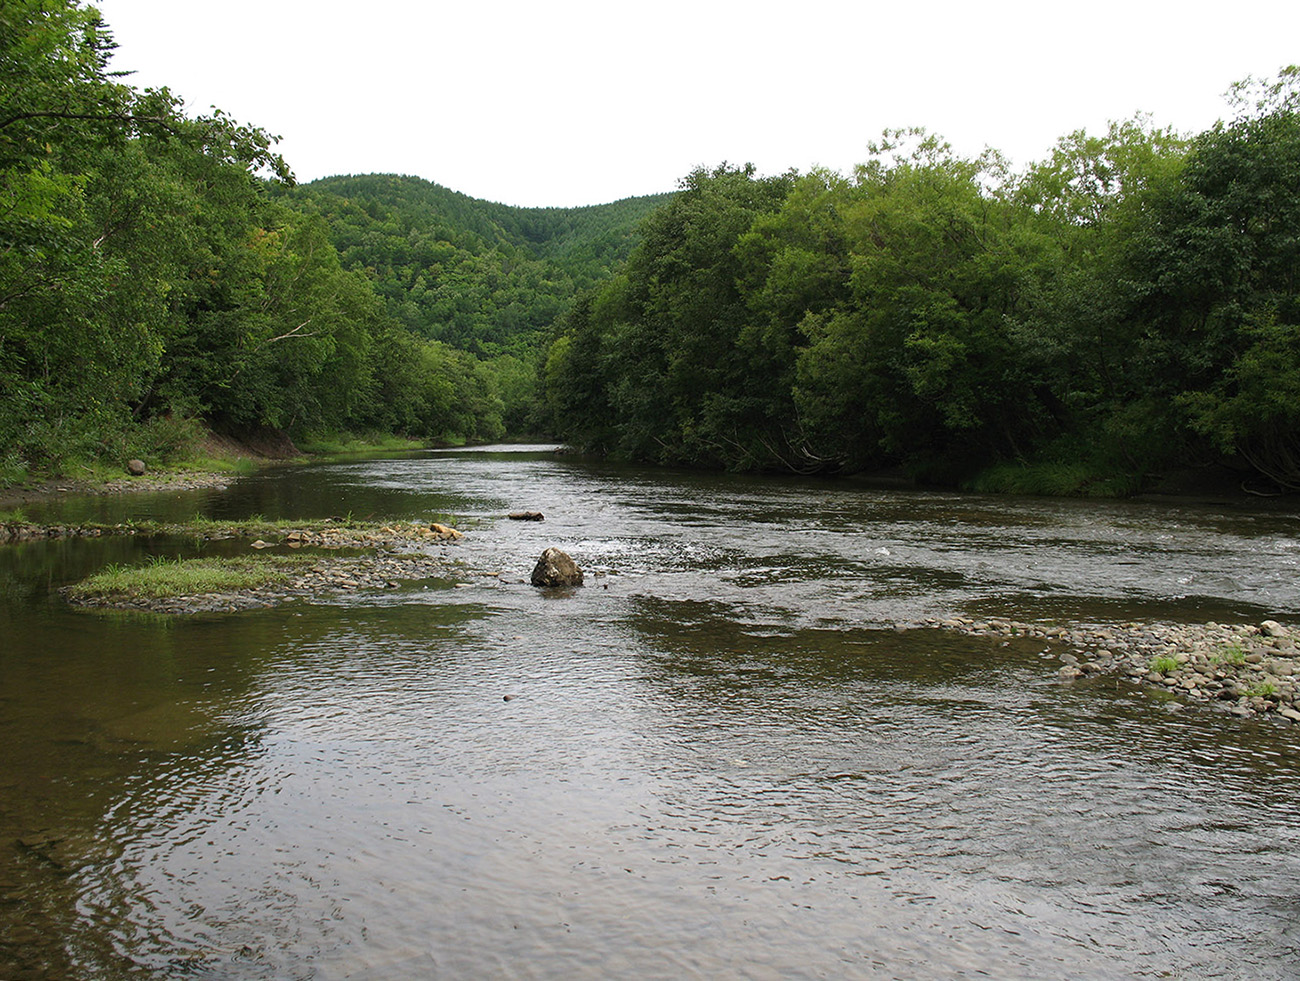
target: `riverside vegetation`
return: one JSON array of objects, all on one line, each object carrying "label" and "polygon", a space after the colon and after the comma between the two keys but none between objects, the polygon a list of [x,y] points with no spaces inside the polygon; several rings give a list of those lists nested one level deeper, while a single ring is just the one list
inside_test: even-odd
[{"label": "riverside vegetation", "polygon": [[297,187],[270,134],[217,111],[192,119],[169,89],[133,89],[110,64],[115,43],[95,8],[71,0],[12,0],[0,14],[0,485],[140,458],[153,465],[188,455],[204,428],[237,434],[273,427],[302,442],[354,433],[399,433],[424,442],[464,442],[533,433],[615,457],[703,467],[838,473],[899,469],[916,481],[1022,493],[1121,495],[1148,488],[1169,472],[1220,473],[1261,494],[1300,490],[1300,243],[1300,68],[1232,86],[1229,117],[1199,135],[1177,133],[1143,116],[1063,137],[1044,159],[1015,170],[994,150],[970,159],[921,129],[886,133],[849,175],[823,170],[760,177],[751,166],[699,168],[673,193],[581,208],[516,208],[472,199],[414,176],[340,176]]}]

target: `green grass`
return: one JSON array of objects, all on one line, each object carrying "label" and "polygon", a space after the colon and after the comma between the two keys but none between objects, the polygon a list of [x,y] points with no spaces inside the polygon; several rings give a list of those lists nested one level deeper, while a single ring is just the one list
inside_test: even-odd
[{"label": "green grass", "polygon": [[982,471],[966,484],[966,489],[982,493],[1061,497],[1116,498],[1129,496],[1140,488],[1140,480],[1129,475],[1101,472],[1086,463],[1039,463],[1010,462],[996,464]]},{"label": "green grass", "polygon": [[424,441],[416,440],[391,434],[318,433],[298,439],[295,444],[305,453],[313,455],[334,455],[369,452],[386,452],[422,449],[428,444]]},{"label": "green grass", "polygon": [[1276,686],[1270,682],[1261,682],[1247,688],[1244,693],[1247,697],[1266,697],[1276,694],[1277,690]]},{"label": "green grass", "polygon": [[1211,656],[1211,663],[1225,663],[1238,666],[1245,664],[1246,653],[1240,644],[1227,644],[1220,651]]},{"label": "green grass", "polygon": [[1150,665],[1151,670],[1157,673],[1164,675],[1174,671],[1178,668],[1179,663],[1175,657],[1162,655],[1153,658]]},{"label": "green grass", "polygon": [[127,598],[160,599],[200,594],[231,592],[287,582],[294,568],[309,564],[315,560],[306,556],[265,556],[252,557],[172,559],[159,556],[142,566],[111,565],[69,588],[69,592],[77,598]]}]

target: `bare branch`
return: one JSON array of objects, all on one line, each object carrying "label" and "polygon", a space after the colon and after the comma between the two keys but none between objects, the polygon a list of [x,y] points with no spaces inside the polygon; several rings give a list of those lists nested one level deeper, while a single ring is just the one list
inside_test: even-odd
[{"label": "bare branch", "polygon": [[315,331],[306,333],[299,333],[311,323],[312,317],[308,319],[291,330],[281,335],[267,339],[259,344],[255,350],[259,350],[267,345],[288,339],[295,338],[305,338],[319,335],[319,331]]}]

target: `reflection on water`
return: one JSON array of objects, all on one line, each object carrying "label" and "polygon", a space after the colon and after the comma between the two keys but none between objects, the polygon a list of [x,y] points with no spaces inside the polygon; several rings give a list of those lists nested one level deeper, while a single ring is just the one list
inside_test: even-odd
[{"label": "reflection on water", "polygon": [[[481,522],[462,546],[461,586],[175,622],[68,611],[53,590],[103,561],[127,561],[149,543],[60,543],[0,552],[0,628],[7,639],[0,666],[0,977],[388,978],[397,977],[1210,977],[1293,978],[1300,970],[1300,758],[1296,730],[1204,713],[1166,714],[1153,695],[1113,678],[1061,686],[1040,645],[890,628],[889,622],[978,607],[1049,616],[1075,606],[1102,615],[1296,615],[1294,519],[1211,508],[1030,502],[857,490],[845,484],[666,474],[585,464],[542,453],[464,452],[276,471],[201,507],[247,513],[455,514]],[[592,573],[583,589],[549,597],[519,582],[547,544],[564,546]],[[541,525],[495,520],[522,507],[546,512]]]}]

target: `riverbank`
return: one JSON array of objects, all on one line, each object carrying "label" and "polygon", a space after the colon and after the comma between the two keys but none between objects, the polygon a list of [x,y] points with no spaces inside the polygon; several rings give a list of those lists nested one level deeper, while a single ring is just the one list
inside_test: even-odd
[{"label": "riverbank", "polygon": [[62,475],[31,483],[0,487],[0,511],[20,509],[25,504],[39,503],[70,494],[109,495],[132,493],[155,493],[209,489],[223,490],[240,477],[270,466],[281,466],[331,456],[363,453],[409,451],[428,446],[428,442],[393,436],[358,437],[346,434],[318,438],[299,446],[285,433],[268,427],[259,427],[234,435],[204,431],[188,455],[163,466],[145,460],[146,472],[137,475],[99,466],[79,466],[85,477]]},{"label": "riverbank", "polygon": [[169,470],[137,476],[125,476],[102,480],[79,480],[57,479],[26,486],[16,486],[0,489],[0,510],[20,510],[23,505],[43,502],[69,495],[111,495],[133,493],[154,493],[211,489],[224,490],[244,473],[251,471],[252,467],[233,467],[227,470]]},{"label": "riverbank", "polygon": [[1241,717],[1264,715],[1300,724],[1300,633],[1271,619],[1260,624],[1181,624],[1129,622],[1109,625],[1049,625],[994,618],[984,620],[958,617],[929,620],[927,625],[972,636],[1040,638],[1061,662],[1058,674],[1065,681],[1115,674],[1169,693],[1168,707],[1176,712],[1187,705],[1213,706]]}]

